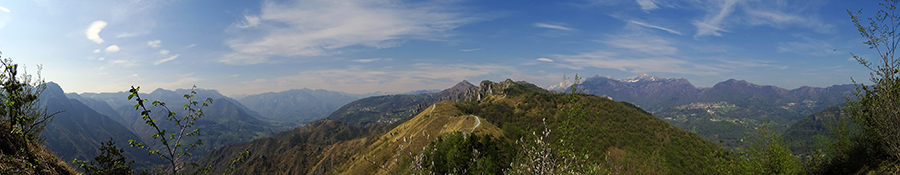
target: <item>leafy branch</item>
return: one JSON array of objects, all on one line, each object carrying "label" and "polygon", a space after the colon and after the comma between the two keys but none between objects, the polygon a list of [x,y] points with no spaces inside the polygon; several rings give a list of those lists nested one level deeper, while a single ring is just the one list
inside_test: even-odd
[{"label": "leafy branch", "polygon": [[[176,133],[171,133],[166,129],[162,129],[158,126],[157,122],[150,114],[151,112],[144,103],[149,100],[140,97],[139,91],[140,87],[136,87],[132,86],[129,92],[128,100],[135,99],[138,104],[134,104],[135,110],[141,110],[141,118],[148,125],[155,129],[156,133],[152,135],[152,139],[158,139],[166,149],[162,150],[152,148],[146,144],[129,139],[129,144],[133,147],[137,147],[148,151],[149,155],[159,155],[161,159],[167,160],[170,165],[170,170],[172,174],[176,174],[187,163],[179,161],[186,156],[191,156],[190,150],[203,145],[202,140],[198,139],[193,143],[188,144],[188,147],[182,147],[182,140],[186,137],[194,136],[199,134],[199,129],[189,130],[193,125],[195,121],[200,119],[203,115],[203,108],[213,102],[212,98],[208,98],[201,103],[193,100],[196,94],[196,85],[192,87],[190,93],[183,96],[189,102],[183,105],[183,110],[188,113],[182,117],[176,117],[176,113],[169,109],[165,102],[156,101],[152,101],[151,105],[155,107],[161,107],[166,110],[167,116],[166,120],[174,122],[178,130]],[[191,165],[197,165],[192,163]]]}]

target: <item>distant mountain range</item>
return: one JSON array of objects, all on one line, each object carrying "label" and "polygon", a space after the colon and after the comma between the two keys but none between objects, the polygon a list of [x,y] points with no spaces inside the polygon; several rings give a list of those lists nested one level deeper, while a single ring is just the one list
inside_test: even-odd
[{"label": "distant mountain range", "polygon": [[[585,79],[578,87],[584,89],[584,93],[610,97],[615,100],[631,102],[650,112],[654,112],[664,109],[699,102],[708,103],[723,102],[736,103],[740,106],[778,106],[804,104],[819,106],[806,112],[810,113],[818,111],[832,104],[842,103],[847,95],[856,88],[853,84],[838,85],[822,88],[805,86],[791,90],[769,85],[756,85],[743,80],[730,79],[708,88],[697,88],[686,79],[682,78],[662,78],[645,74],[623,79],[617,79],[609,77],[596,76]],[[566,90],[558,85],[550,86],[550,90],[559,91]]]},{"label": "distant mountain range", "polygon": [[[616,79],[608,77],[596,76],[585,79],[577,88],[583,88],[584,93],[606,96],[618,101],[625,101],[636,105],[650,112],[655,116],[683,129],[695,132],[714,142],[723,141],[724,146],[733,148],[742,146],[746,146],[749,136],[755,133],[756,125],[762,122],[775,122],[776,129],[782,130],[794,122],[806,116],[832,106],[844,103],[846,97],[855,89],[854,85],[836,85],[824,88],[804,86],[796,89],[790,90],[768,85],[756,85],[743,80],[730,79],[708,88],[697,88],[685,79],[664,78],[643,74],[638,76],[622,79]],[[553,90],[560,91],[566,90],[555,85]]]},{"label": "distant mountain range", "polygon": [[[205,145],[191,151],[198,159],[214,148],[232,144],[247,142],[254,139],[267,137],[274,134],[273,126],[261,120],[261,115],[232,99],[224,96],[214,90],[196,89],[197,94],[193,100],[201,102],[207,98],[214,98],[214,102],[204,109],[205,115],[195,123],[194,128],[200,130],[200,135],[193,138],[202,140]],[[116,93],[85,93],[79,94],[69,93],[67,96],[85,103],[89,108],[112,117],[116,121],[132,131],[147,144],[158,148],[162,146],[152,138],[154,130],[140,118],[140,111],[135,110],[133,106],[136,102],[127,99],[129,93],[124,92]],[[158,100],[167,103],[170,109],[175,110],[177,118],[183,116],[182,105],[188,101],[182,96],[191,92],[187,89],[169,90],[157,89],[150,93],[142,93],[141,97],[151,101]],[[165,110],[160,107],[148,106],[156,120],[161,128],[171,130],[175,129],[174,123],[164,120]],[[91,148],[96,149],[100,146]]]},{"label": "distant mountain range", "polygon": [[303,124],[324,118],[342,106],[359,98],[339,92],[330,91],[319,89],[315,90],[307,89],[294,89],[275,93],[273,92],[251,95],[237,99],[241,103],[253,110],[259,112],[263,120],[268,121],[272,124],[284,128],[280,130],[288,130]]}]

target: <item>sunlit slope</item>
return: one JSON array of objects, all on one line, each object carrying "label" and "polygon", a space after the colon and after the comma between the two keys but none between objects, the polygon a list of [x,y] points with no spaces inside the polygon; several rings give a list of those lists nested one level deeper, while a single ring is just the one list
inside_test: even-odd
[{"label": "sunlit slope", "polygon": [[[451,133],[458,131],[466,133],[472,133],[480,135],[484,135],[503,136],[503,131],[479,116],[463,114],[455,107],[456,102],[442,102],[433,105],[414,117],[396,127],[388,133],[383,134],[373,143],[367,147],[361,150],[348,161],[337,168],[335,173],[342,174],[390,174],[384,168],[394,171],[402,171],[408,168],[411,160],[410,155],[416,155],[421,153],[423,147],[434,140],[441,135]],[[378,163],[380,167],[376,166]]]}]

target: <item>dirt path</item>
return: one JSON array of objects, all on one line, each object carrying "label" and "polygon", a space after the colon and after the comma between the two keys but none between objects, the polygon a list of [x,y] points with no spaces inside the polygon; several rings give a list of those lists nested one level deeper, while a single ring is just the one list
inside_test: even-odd
[{"label": "dirt path", "polygon": [[479,117],[474,115],[470,115],[473,116],[476,118],[476,123],[474,127],[472,128],[471,132],[475,133],[474,132],[474,131],[479,125],[480,127],[481,122]]}]

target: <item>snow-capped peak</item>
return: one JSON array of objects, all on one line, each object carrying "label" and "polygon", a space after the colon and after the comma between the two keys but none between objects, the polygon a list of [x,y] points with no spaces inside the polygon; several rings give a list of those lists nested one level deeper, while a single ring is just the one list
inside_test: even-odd
[{"label": "snow-capped peak", "polygon": [[641,74],[636,76],[623,79],[619,80],[625,82],[631,82],[648,81],[654,81],[661,80],[661,78],[654,76],[646,74]]},{"label": "snow-capped peak", "polygon": [[564,80],[558,84],[549,86],[547,89],[552,91],[556,90],[557,91],[561,91],[567,89],[569,86],[569,82],[568,80]]}]

